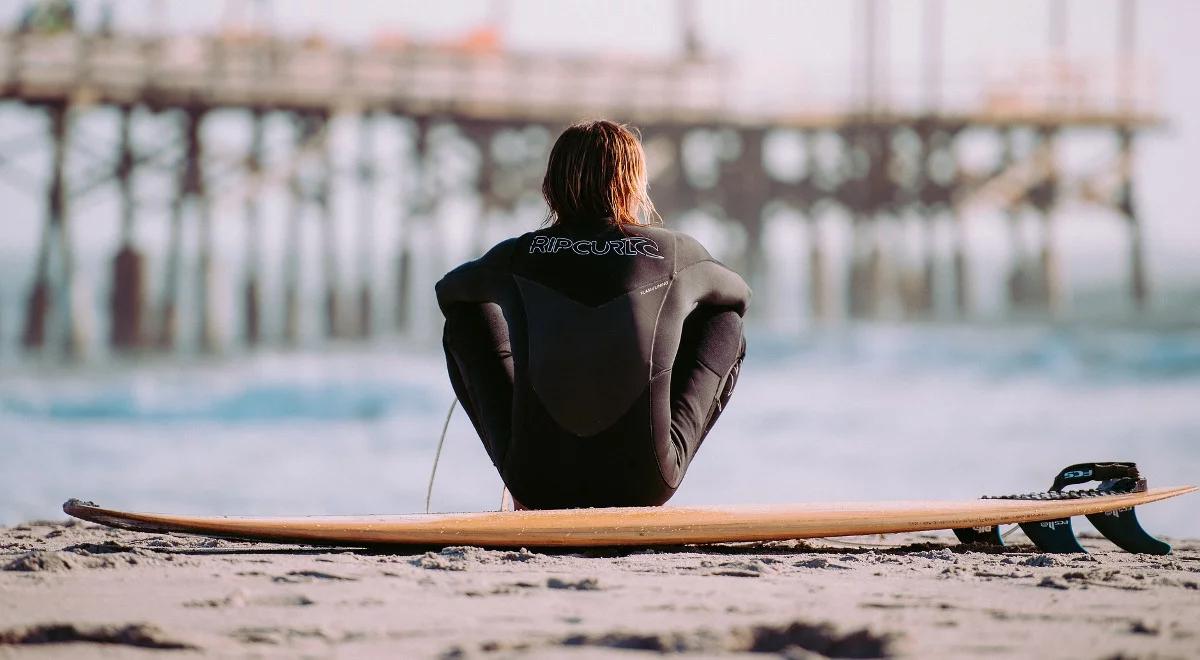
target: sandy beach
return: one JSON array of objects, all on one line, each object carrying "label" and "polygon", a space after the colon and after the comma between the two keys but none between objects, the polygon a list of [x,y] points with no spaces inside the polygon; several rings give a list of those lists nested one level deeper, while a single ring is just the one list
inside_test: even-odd
[{"label": "sandy beach", "polygon": [[573,553],[488,550],[470,547],[381,550],[308,548],[126,532],[78,522],[32,522],[0,530],[0,657],[136,657],[147,656],[579,658],[686,654],[690,657],[944,657],[1183,658],[1200,656],[1200,541],[1176,540],[1172,556],[1127,555],[1100,538],[1084,538],[1089,555],[1047,555],[1019,542],[997,553],[955,547],[948,533],[897,535],[855,541],[792,542]]}]

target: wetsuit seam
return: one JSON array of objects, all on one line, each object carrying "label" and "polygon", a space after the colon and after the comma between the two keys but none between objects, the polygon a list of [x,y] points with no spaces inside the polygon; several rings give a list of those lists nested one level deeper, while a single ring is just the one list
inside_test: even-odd
[{"label": "wetsuit seam", "polygon": [[[696,363],[700,366],[706,369],[719,378],[724,378],[721,372],[715,369],[706,363],[701,358],[697,358]],[[651,378],[655,378],[673,370],[673,366],[667,367],[656,373],[652,373]]]},{"label": "wetsuit seam", "polygon": [[719,378],[723,378],[722,373],[718,371],[709,365],[704,361],[702,357],[697,357],[696,363],[708,370]]},{"label": "wetsuit seam", "polygon": [[657,451],[658,440],[655,435],[655,410],[654,405],[655,377],[654,373],[655,365],[654,359],[658,336],[658,329],[663,309],[668,298],[670,297],[677,273],[678,245],[678,237],[672,233],[672,266],[668,284],[656,313],[652,334],[649,357],[650,361],[648,388],[650,396],[649,401],[650,408],[649,421],[649,446],[656,469],[664,485],[669,489],[673,490],[678,487],[669,481],[663,472],[663,462]]},{"label": "wetsuit seam", "polygon": [[672,274],[678,274],[695,266],[707,263],[713,263],[728,270],[728,267],[716,259],[709,257],[711,258],[702,259],[691,263],[681,269],[675,270]]},{"label": "wetsuit seam", "polygon": [[[513,382],[513,400],[510,405],[509,439],[497,468],[502,480],[507,487],[510,462],[513,453],[512,449],[518,435],[518,421],[524,422],[528,417],[528,410],[524,407],[529,405],[530,396],[517,396],[518,387],[516,371],[516,360],[512,353],[513,334],[511,321],[501,305],[501,310],[504,315],[509,337],[510,355],[514,361]],[[528,324],[524,298],[518,284],[514,268],[516,249],[510,249],[506,266],[510,293],[514,297],[509,299],[512,304],[512,314],[521,314],[523,326]],[[523,338],[526,344],[524,355],[529,356],[528,330]],[[522,409],[518,418],[516,402],[519,398],[522,402]]]}]

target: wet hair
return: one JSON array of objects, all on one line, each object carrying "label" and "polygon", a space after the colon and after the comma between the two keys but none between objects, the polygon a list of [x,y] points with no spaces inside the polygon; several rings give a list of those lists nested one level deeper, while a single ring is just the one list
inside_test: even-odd
[{"label": "wet hair", "polygon": [[553,226],[559,226],[598,229],[606,226],[645,225],[661,221],[647,193],[647,178],[644,152],[638,138],[627,126],[604,120],[577,123],[567,128],[559,137],[552,148],[542,188],[543,196],[549,207],[547,221]]}]

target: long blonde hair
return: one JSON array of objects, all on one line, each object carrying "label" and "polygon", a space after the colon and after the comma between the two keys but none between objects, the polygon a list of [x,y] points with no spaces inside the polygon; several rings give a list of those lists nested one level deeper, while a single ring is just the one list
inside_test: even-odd
[{"label": "long blonde hair", "polygon": [[648,194],[647,173],[644,153],[638,137],[624,125],[605,120],[575,123],[561,134],[552,148],[542,188],[543,196],[549,207],[548,221],[554,226],[578,226],[588,228],[631,225],[643,226],[661,221]]}]

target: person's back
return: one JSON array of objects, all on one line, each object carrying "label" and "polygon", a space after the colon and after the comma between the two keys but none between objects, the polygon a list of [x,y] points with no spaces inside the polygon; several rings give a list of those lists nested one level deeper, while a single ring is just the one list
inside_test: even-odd
[{"label": "person's back", "polygon": [[[662,504],[675,492],[693,455],[730,395],[744,350],[741,322],[750,294],[740,277],[716,261],[689,235],[614,219],[624,209],[597,208],[591,215],[574,208],[568,217],[553,187],[557,154],[569,167],[588,169],[563,136],[552,155],[544,191],[557,220],[553,226],[502,242],[481,258],[451,271],[437,286],[438,301],[447,318],[445,340],[451,382],[514,499],[531,508]],[[606,133],[628,131],[605,121],[569,128],[597,132],[610,143],[615,139]],[[585,171],[579,179],[604,179],[603,173]],[[568,200],[579,200],[566,185]],[[639,173],[644,191],[644,165]]]}]

